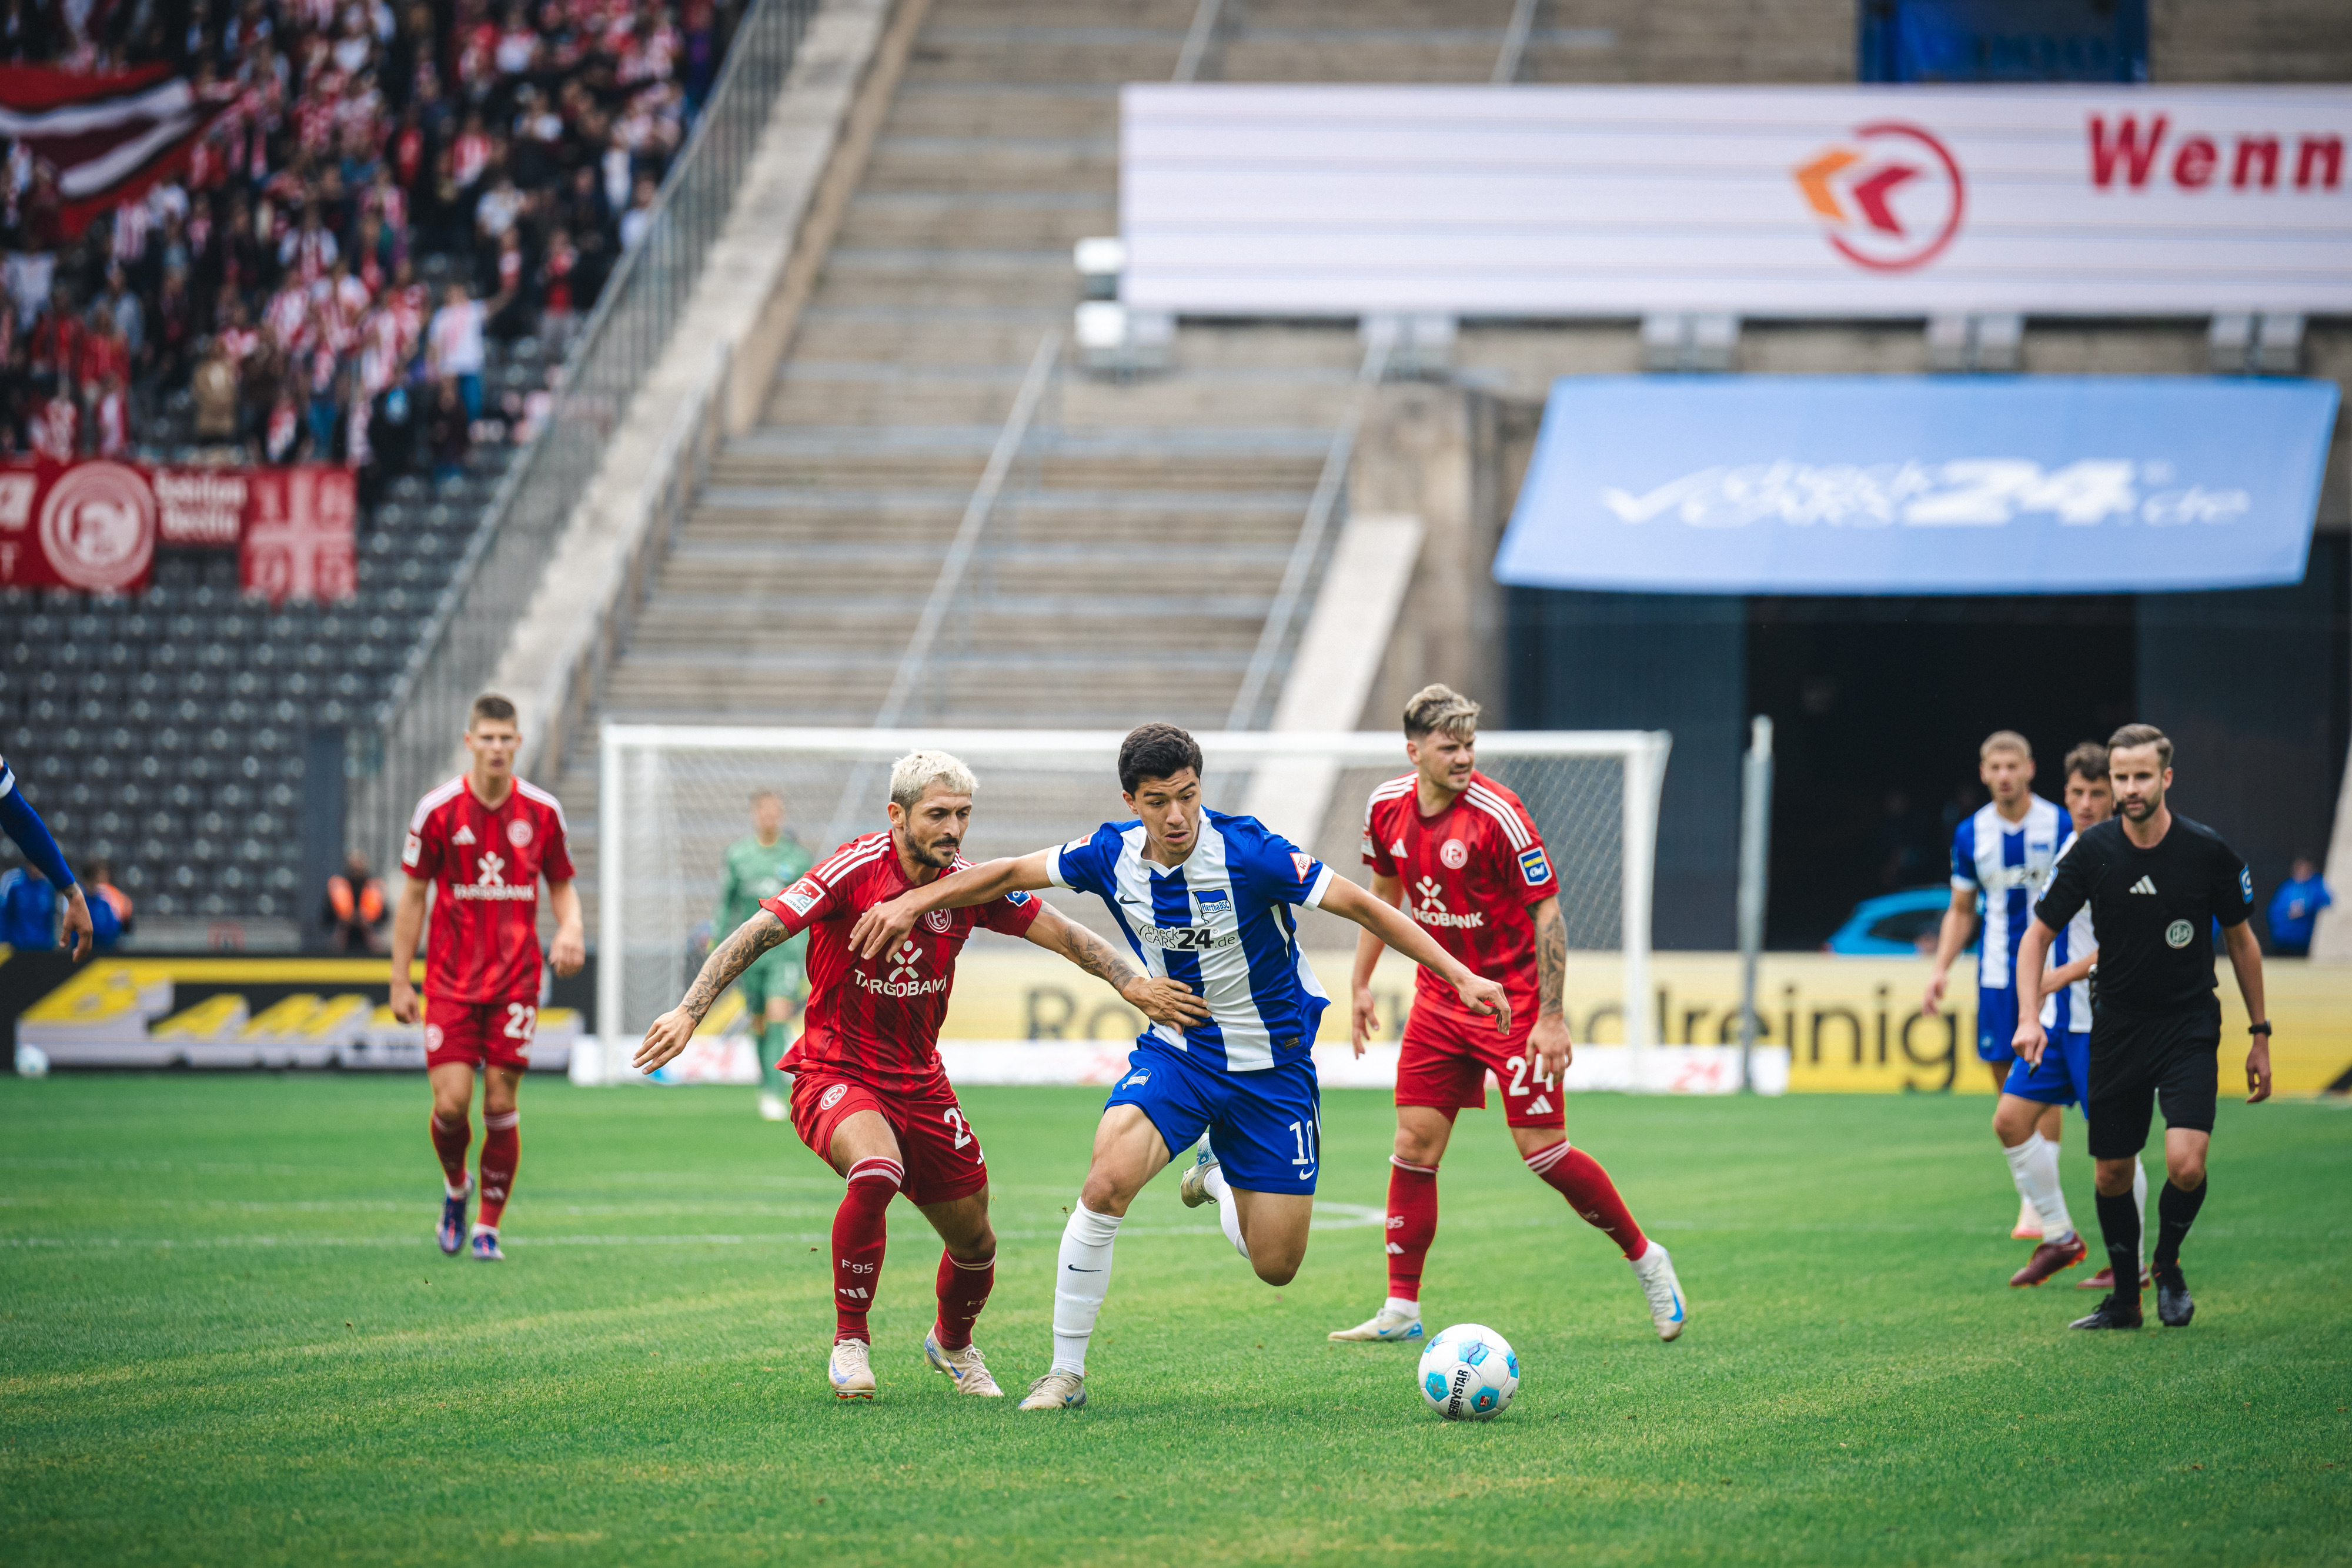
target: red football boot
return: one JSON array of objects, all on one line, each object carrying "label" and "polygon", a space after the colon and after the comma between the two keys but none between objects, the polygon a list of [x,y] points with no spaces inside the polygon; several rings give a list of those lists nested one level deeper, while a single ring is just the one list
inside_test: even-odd
[{"label": "red football boot", "polygon": [[2077,1233],[2062,1242],[2043,1241],[2036,1247],[2027,1264],[2011,1278],[2011,1287],[2037,1287],[2053,1275],[2084,1260],[2088,1253],[2087,1245]]}]

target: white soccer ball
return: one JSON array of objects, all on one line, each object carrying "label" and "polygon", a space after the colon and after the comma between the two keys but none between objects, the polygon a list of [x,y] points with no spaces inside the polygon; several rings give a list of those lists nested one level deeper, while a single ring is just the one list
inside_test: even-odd
[{"label": "white soccer ball", "polygon": [[1448,1420],[1488,1420],[1508,1406],[1517,1390],[1521,1372],[1510,1344],[1493,1330],[1479,1324],[1459,1324],[1444,1330],[1428,1343],[1420,1359],[1417,1380],[1423,1396],[1433,1409]]}]

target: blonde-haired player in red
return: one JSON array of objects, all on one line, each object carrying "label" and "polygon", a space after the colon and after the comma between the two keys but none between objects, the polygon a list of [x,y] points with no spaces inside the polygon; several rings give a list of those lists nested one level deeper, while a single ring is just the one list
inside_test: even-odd
[{"label": "blonde-haired player in red", "polygon": [[987,1170],[979,1136],[961,1109],[937,1050],[961,948],[978,926],[1028,939],[1103,979],[1153,1020],[1179,1027],[1208,1017],[1208,1004],[1178,981],[1136,975],[1107,942],[1019,890],[970,907],[933,910],[874,959],[861,956],[849,936],[863,913],[969,864],[958,853],[969,829],[977,781],[964,763],[941,751],[913,751],[893,766],[886,831],[853,839],[760,907],[713,950],[682,1002],[651,1025],[632,1065],[650,1072],[682,1051],[712,1004],[761,954],[806,929],[810,988],[802,1038],[778,1065],[793,1075],[789,1114],[803,1143],[846,1179],[832,1232],[837,1322],[826,1375],[837,1399],[867,1400],[876,1396],[868,1322],[886,1249],[887,1206],[901,1194],[919,1207],[944,1243],[934,1282],[939,1313],[923,1346],[926,1359],[964,1395],[1002,1395],[971,1334],[992,1287],[996,1239],[989,1218]]},{"label": "blonde-haired player in red", "polygon": [[[484,1140],[479,1163],[480,1207],[472,1231],[472,1254],[478,1261],[504,1260],[498,1232],[519,1162],[518,1092],[536,1024],[542,979],[538,932],[538,884],[543,876],[557,925],[547,956],[559,976],[577,972],[585,958],[583,923],[562,807],[554,796],[514,776],[520,737],[514,704],[488,693],[473,703],[464,741],[473,759],[467,772],[425,794],[415,810],[402,854],[406,879],[394,925],[389,1005],[402,1022],[424,1022],[434,1110],[429,1131],[445,1174],[445,1201],[437,1235],[443,1251],[454,1254],[466,1243],[466,1203],[475,1186],[465,1164],[472,1133],[468,1119],[476,1072],[483,1071]],[[426,888],[435,890],[422,1008],[408,977],[425,914]]]},{"label": "blonde-haired player in red", "polygon": [[[1490,1020],[1468,1013],[1446,987],[1419,981],[1404,1033],[1395,1095],[1398,1113],[1386,1222],[1389,1297],[1370,1321],[1329,1335],[1335,1341],[1421,1342],[1420,1283],[1436,1228],[1438,1168],[1458,1110],[1486,1107],[1485,1078],[1491,1070],[1502,1088],[1507,1127],[1532,1174],[1561,1192],[1576,1213],[1621,1246],[1645,1296],[1659,1336],[1673,1341],[1685,1327],[1684,1300],[1666,1249],[1643,1234],[1602,1166],[1567,1141],[1561,1081],[1572,1051],[1563,1008],[1566,939],[1552,866],[1533,822],[1516,793],[1475,770],[1475,731],[1481,706],[1441,684],[1415,693],[1403,712],[1405,751],[1415,770],[1376,788],[1368,804],[1363,850],[1376,896],[1402,908],[1470,970],[1498,978],[1511,999],[1512,1031],[1498,1038]],[[1370,938],[1360,942],[1353,978],[1353,1040],[1358,1055],[1378,1024],[1370,986],[1381,945]]]}]

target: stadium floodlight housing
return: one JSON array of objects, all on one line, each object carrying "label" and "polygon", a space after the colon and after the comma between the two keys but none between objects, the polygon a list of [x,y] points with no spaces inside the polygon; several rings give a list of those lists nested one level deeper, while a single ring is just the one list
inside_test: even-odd
[{"label": "stadium floodlight housing", "polygon": [[[1126,819],[1114,766],[1122,733],[1108,731],[816,728],[611,723],[603,726],[597,855],[598,1032],[613,1042],[631,1040],[682,996],[701,957],[692,934],[712,916],[723,850],[745,833],[751,795],[773,789],[787,799],[791,826],[814,852],[885,824],[889,764],[915,748],[950,751],[971,766],[981,783],[965,856],[975,861],[1026,852],[1091,832],[1099,822]],[[1655,731],[1483,731],[1477,737],[1478,768],[1521,796],[1551,854],[1570,948],[1621,954],[1624,1040],[1637,1049],[1654,1043],[1649,958],[1658,803],[1671,737]],[[1360,851],[1364,806],[1372,787],[1408,769],[1394,732],[1248,732],[1200,733],[1209,807],[1255,816],[1347,876],[1368,881]],[[1354,928],[1332,916],[1302,911],[1301,944],[1311,951],[1353,946]],[[1055,892],[1047,896],[1067,915],[1112,936],[1097,901]]]}]

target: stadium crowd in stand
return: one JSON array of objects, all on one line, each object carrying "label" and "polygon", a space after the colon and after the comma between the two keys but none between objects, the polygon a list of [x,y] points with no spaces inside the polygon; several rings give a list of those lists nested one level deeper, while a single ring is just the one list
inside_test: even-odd
[{"label": "stadium crowd in stand", "polygon": [[343,602],[261,604],[241,591],[236,552],[165,549],[138,598],[0,587],[0,744],[53,829],[80,856],[111,861],[154,941],[184,943],[191,920],[206,943],[243,944],[254,920],[314,937],[336,927],[301,861],[307,735],[368,723],[429,623],[574,332],[647,217],[656,183],[684,143],[748,0],[0,0],[0,61],[105,72],[157,61],[232,102],[182,171],[73,236],[60,232],[56,176],[0,140],[0,452],[118,453],[174,462],[321,460],[356,467],[364,507],[355,596]]},{"label": "stadium crowd in stand", "polygon": [[367,496],[401,473],[457,473],[474,443],[526,440],[545,386],[485,389],[488,340],[536,340],[551,362],[646,218],[656,186],[713,84],[741,0],[142,0],[86,9],[0,3],[0,54],[9,61],[109,72],[163,58],[206,94],[232,100],[179,174],[69,237],[60,232],[55,174],[13,146],[5,166],[0,245],[8,251],[0,335],[0,454],[30,450],[58,458],[194,444],[254,462],[334,461],[360,470]]}]

